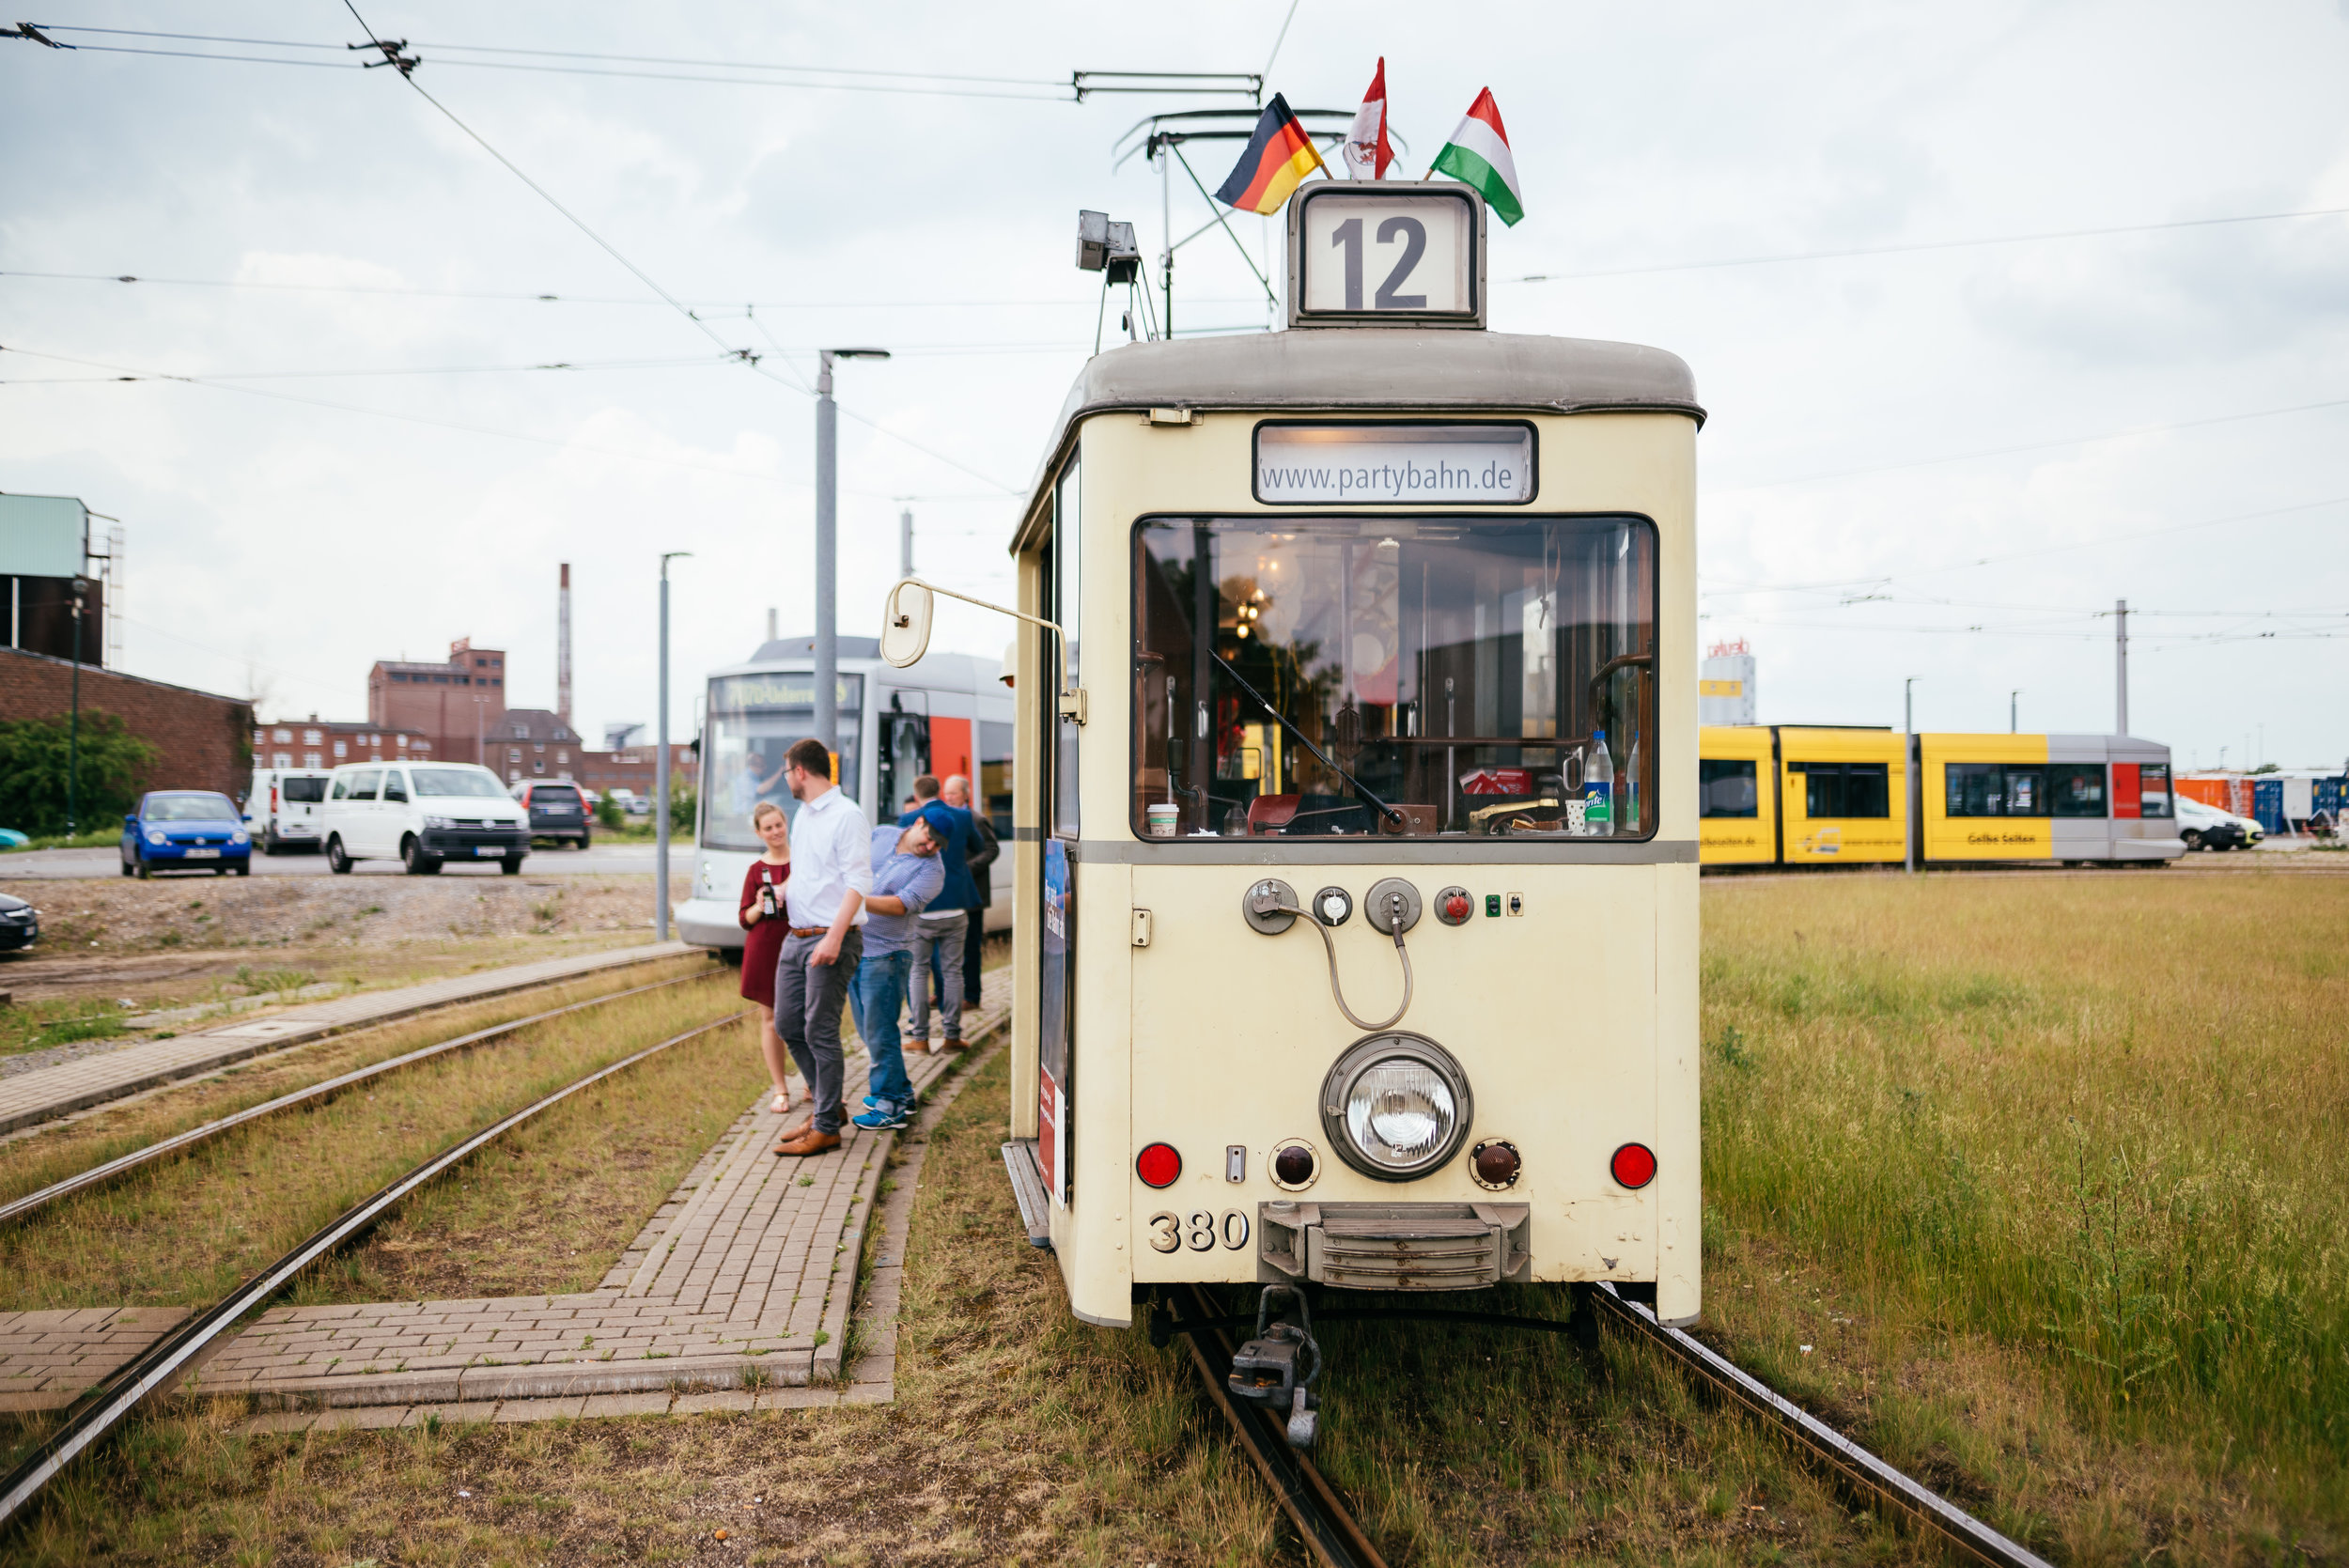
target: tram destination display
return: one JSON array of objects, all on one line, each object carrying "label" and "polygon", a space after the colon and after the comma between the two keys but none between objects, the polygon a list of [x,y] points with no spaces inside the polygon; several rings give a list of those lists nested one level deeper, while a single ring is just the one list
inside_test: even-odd
[{"label": "tram destination display", "polygon": [[1535,496],[1535,432],[1523,422],[1438,425],[1386,423],[1315,424],[1266,422],[1255,430],[1254,497],[1264,504],[1523,505]]},{"label": "tram destination display", "polygon": [[1300,191],[1289,206],[1290,325],[1384,325],[1484,327],[1484,206],[1474,190],[1454,183],[1315,183]]}]

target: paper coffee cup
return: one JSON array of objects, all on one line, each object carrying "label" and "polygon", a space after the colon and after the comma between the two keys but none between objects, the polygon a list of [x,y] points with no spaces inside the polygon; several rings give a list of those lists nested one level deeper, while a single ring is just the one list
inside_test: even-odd
[{"label": "paper coffee cup", "polygon": [[1176,835],[1179,813],[1179,807],[1173,803],[1146,804],[1145,818],[1148,837],[1170,838]]}]

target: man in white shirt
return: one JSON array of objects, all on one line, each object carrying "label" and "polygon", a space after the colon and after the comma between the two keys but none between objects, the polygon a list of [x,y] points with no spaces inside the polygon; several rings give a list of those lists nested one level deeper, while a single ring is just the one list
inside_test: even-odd
[{"label": "man in white shirt", "polygon": [[810,1119],[786,1132],[774,1154],[801,1157],[838,1147],[841,1141],[843,1063],[840,1020],[861,956],[863,901],[873,886],[868,827],[859,808],[832,783],[831,757],[819,740],[796,741],[786,755],[785,776],[792,794],[802,803],[791,826],[792,873],[786,883],[787,935],[779,955],[775,989],[775,1027],[811,1089]]}]

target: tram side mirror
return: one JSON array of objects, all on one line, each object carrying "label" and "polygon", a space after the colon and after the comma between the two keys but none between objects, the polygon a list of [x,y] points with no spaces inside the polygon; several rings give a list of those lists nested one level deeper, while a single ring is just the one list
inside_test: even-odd
[{"label": "tram side mirror", "polygon": [[925,655],[931,631],[935,597],[926,583],[910,578],[899,582],[890,590],[885,601],[884,621],[879,639],[880,656],[894,667],[906,668],[919,661]]}]

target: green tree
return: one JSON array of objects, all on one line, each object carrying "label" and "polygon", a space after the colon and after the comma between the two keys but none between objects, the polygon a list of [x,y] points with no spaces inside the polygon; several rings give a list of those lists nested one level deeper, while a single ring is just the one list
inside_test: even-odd
[{"label": "green tree", "polygon": [[671,830],[673,833],[690,833],[694,829],[698,800],[694,789],[682,770],[673,770],[671,778],[670,803]]},{"label": "green tree", "polygon": [[[0,823],[38,837],[65,831],[70,718],[62,714],[54,719],[0,722]],[[76,802],[77,824],[84,829],[126,815],[161,755],[156,747],[130,732],[121,718],[101,709],[84,709],[79,723]]]}]

